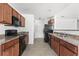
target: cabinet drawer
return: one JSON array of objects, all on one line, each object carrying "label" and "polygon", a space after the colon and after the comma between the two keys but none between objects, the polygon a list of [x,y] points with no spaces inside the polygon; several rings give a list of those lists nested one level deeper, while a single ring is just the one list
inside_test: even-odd
[{"label": "cabinet drawer", "polygon": [[60,56],[76,56],[78,54],[74,53],[62,45],[60,45]]},{"label": "cabinet drawer", "polygon": [[78,51],[78,50],[77,46],[74,45],[69,43],[62,40],[60,40],[60,44],[61,44],[75,53],[79,52]]},{"label": "cabinet drawer", "polygon": [[12,46],[18,42],[19,42],[19,39],[14,39],[16,40],[13,40],[2,45],[2,49],[4,50]]}]

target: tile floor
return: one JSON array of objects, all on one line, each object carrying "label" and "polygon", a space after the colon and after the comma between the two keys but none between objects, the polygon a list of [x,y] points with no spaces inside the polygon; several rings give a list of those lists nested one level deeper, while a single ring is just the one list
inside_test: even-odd
[{"label": "tile floor", "polygon": [[52,50],[48,44],[49,43],[46,43],[42,40],[44,39],[35,39],[34,44],[32,45],[28,45],[25,51],[23,52],[22,56],[57,56],[55,52]]}]

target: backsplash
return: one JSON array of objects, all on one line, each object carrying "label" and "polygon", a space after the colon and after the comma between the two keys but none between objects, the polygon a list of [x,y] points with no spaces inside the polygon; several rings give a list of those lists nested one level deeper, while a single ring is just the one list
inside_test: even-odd
[{"label": "backsplash", "polygon": [[0,34],[5,34],[5,31],[4,24],[0,24]]},{"label": "backsplash", "polygon": [[5,30],[10,29],[14,29],[18,30],[18,32],[26,31],[28,30],[24,27],[20,27],[8,26],[3,25],[5,24],[0,24],[0,34],[5,34]]}]

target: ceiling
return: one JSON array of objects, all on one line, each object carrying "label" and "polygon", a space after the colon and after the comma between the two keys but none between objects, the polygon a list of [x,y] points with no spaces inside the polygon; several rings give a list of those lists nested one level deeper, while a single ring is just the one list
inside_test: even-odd
[{"label": "ceiling", "polygon": [[71,4],[69,3],[12,3],[13,6],[19,11],[23,14],[34,14],[36,19],[47,19],[49,17],[53,16],[59,12],[60,12],[65,8]]}]

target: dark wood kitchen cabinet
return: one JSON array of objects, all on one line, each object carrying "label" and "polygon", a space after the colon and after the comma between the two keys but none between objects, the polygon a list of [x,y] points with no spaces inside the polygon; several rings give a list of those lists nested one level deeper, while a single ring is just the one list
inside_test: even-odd
[{"label": "dark wood kitchen cabinet", "polygon": [[51,36],[51,47],[54,51],[55,49],[55,37],[53,36]]},{"label": "dark wood kitchen cabinet", "polygon": [[0,3],[0,23],[11,24],[12,24],[12,8],[6,3]]},{"label": "dark wood kitchen cabinet", "polygon": [[0,23],[12,25],[12,16],[14,16],[19,19],[17,20],[20,22],[20,26],[23,27],[25,27],[25,18],[21,15],[14,9],[8,4],[6,3],[0,3]]},{"label": "dark wood kitchen cabinet", "polygon": [[14,9],[12,9],[12,15],[16,17],[17,19],[18,17],[18,12]]},{"label": "dark wood kitchen cabinet", "polygon": [[59,55],[59,38],[55,37],[54,42],[54,49],[55,47],[54,51],[58,54],[56,55]]},{"label": "dark wood kitchen cabinet", "polygon": [[64,41],[64,40],[57,37],[53,35],[51,35],[51,48],[55,51],[57,55],[62,56],[75,56],[79,55],[79,46],[76,46],[68,42]]},{"label": "dark wood kitchen cabinet", "polygon": [[77,55],[62,45],[60,45],[60,56],[75,56]]},{"label": "dark wood kitchen cabinet", "polygon": [[2,54],[2,48],[0,44],[0,57]]},{"label": "dark wood kitchen cabinet", "polygon": [[12,16],[15,16],[17,18],[20,23],[21,23],[20,20],[21,20],[21,16],[14,8],[12,11]]},{"label": "dark wood kitchen cabinet", "polygon": [[20,23],[21,23],[20,19],[21,21],[21,16],[18,12],[18,17],[17,17]]},{"label": "dark wood kitchen cabinet", "polygon": [[3,22],[7,24],[12,24],[12,8],[6,3],[4,3],[3,6]]},{"label": "dark wood kitchen cabinet", "polygon": [[58,56],[59,54],[59,39],[57,38],[58,37],[52,36],[51,43],[51,47],[57,54]]},{"label": "dark wood kitchen cabinet", "polygon": [[0,23],[4,22],[3,21],[3,5],[4,4],[0,3]]},{"label": "dark wood kitchen cabinet", "polygon": [[60,40],[60,56],[76,56],[78,52],[78,51],[77,48],[78,50],[77,46],[71,44],[62,40]]},{"label": "dark wood kitchen cabinet", "polygon": [[18,56],[19,54],[19,43],[16,43],[13,47],[13,56]]},{"label": "dark wood kitchen cabinet", "polygon": [[55,46],[54,40],[55,39],[51,39],[51,47],[54,51],[54,44]]},{"label": "dark wood kitchen cabinet", "polygon": [[12,47],[9,48],[2,51],[2,56],[12,56]]},{"label": "dark wood kitchen cabinet", "polygon": [[25,18],[21,16],[21,21],[20,19],[21,23],[21,27],[25,27]]},{"label": "dark wood kitchen cabinet", "polygon": [[13,40],[2,45],[2,56],[18,56],[19,54],[19,39],[14,39],[16,40]]}]

